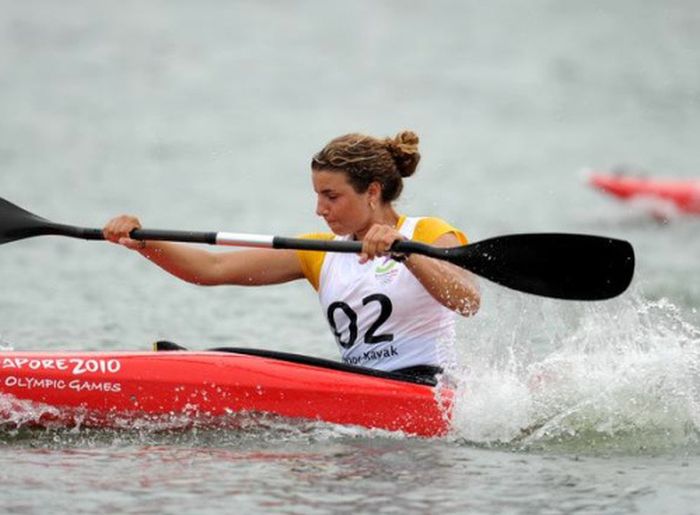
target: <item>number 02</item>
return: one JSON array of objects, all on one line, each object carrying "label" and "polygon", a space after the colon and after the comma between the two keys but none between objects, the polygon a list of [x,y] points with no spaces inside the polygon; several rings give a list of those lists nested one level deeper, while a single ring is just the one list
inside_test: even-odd
[{"label": "number 02", "polygon": [[[358,314],[347,304],[343,302],[334,302],[329,305],[327,312],[327,318],[337,342],[342,347],[347,349],[353,346],[357,340],[358,332]],[[364,343],[371,344],[393,341],[394,335],[390,333],[382,334],[375,334],[383,323],[387,321],[391,314],[393,309],[391,301],[386,295],[380,294],[373,294],[364,298],[362,302],[364,306],[372,302],[378,302],[380,305],[380,312],[377,318],[370,326],[364,336]],[[339,332],[335,318],[335,314],[338,310],[342,311],[348,319],[348,338],[344,341],[342,333]]]}]

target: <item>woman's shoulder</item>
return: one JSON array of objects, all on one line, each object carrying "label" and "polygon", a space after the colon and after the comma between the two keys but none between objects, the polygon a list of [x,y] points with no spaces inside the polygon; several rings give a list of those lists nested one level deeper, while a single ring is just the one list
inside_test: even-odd
[{"label": "woman's shoulder", "polygon": [[462,244],[468,244],[468,239],[462,231],[450,223],[441,218],[432,216],[426,216],[424,217],[418,217],[413,234],[413,240],[420,241],[426,243],[431,244],[441,236],[449,233],[455,235]]},{"label": "woman's shoulder", "polygon": [[[325,251],[296,250],[296,252],[303,274],[317,291],[319,287],[320,272],[326,253]],[[330,240],[336,236],[332,233],[306,233],[298,236],[301,238],[307,239]]]}]

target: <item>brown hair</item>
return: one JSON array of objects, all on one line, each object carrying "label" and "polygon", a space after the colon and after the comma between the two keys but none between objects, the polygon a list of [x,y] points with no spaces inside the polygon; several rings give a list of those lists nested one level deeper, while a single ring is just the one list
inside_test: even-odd
[{"label": "brown hair", "polygon": [[315,171],[334,171],[345,172],[354,190],[359,193],[364,193],[372,182],[379,182],[382,188],[382,201],[391,202],[398,198],[403,188],[403,178],[414,174],[420,158],[418,148],[419,138],[413,131],[402,131],[393,138],[378,138],[356,133],[347,134],[334,139],[312,158],[311,168]]}]

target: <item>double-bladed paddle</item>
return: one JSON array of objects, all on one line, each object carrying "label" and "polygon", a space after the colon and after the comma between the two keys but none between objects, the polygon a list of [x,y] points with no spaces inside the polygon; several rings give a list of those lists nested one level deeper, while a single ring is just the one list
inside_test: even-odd
[{"label": "double-bladed paddle", "polygon": [[[397,241],[391,250],[399,253],[418,254],[449,262],[505,287],[541,296],[574,300],[601,300],[614,297],[625,291],[632,280],[635,263],[634,250],[629,242],[601,236],[563,233],[534,233],[499,236],[458,247],[443,248],[412,241]],[[129,234],[133,239],[199,243],[217,245],[355,253],[361,252],[361,242],[351,241],[322,240],[224,232],[203,232],[138,229]],[[36,236],[55,235],[90,240],[104,240],[102,229],[79,227],[51,222],[0,198],[0,244]]]}]

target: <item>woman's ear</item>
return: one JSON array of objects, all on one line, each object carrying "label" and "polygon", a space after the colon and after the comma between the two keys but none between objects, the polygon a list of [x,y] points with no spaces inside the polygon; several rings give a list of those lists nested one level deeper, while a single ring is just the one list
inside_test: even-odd
[{"label": "woman's ear", "polygon": [[382,189],[381,185],[378,181],[373,181],[368,187],[367,191],[370,202],[375,205],[379,205],[381,203]]}]

